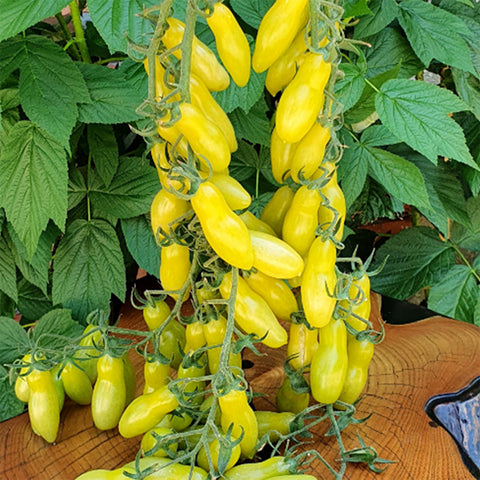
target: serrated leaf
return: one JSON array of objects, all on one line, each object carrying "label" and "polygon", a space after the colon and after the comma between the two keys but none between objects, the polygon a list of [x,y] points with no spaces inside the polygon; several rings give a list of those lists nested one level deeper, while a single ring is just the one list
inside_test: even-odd
[{"label": "serrated leaf", "polygon": [[69,171],[68,192],[68,209],[69,211],[81,203],[86,196],[87,192],[87,187],[82,172],[76,167],[72,166]]},{"label": "serrated leaf", "polygon": [[132,218],[122,219],[121,224],[122,230],[128,250],[140,268],[152,275],[158,278],[160,265],[160,249],[155,241],[152,231],[150,222],[144,215]]},{"label": "serrated leaf", "polygon": [[411,45],[417,55],[427,67],[434,58],[438,61],[473,73],[473,66],[470,58],[468,46],[462,36],[466,28],[465,23],[454,15],[430,3],[420,0],[404,0],[398,4],[400,10],[398,18],[400,24],[404,30]]},{"label": "serrated leaf", "polygon": [[148,212],[154,197],[158,190],[158,176],[155,168],[150,166],[140,158],[125,157],[120,159],[119,166],[111,183],[108,187],[98,188],[90,188],[90,197],[93,205],[98,207],[101,210],[117,218],[125,218],[134,217]]},{"label": "serrated leaf", "polygon": [[397,144],[400,142],[396,136],[391,132],[383,125],[377,125],[372,125],[362,132],[361,140],[363,145],[374,147],[392,145]]},{"label": "serrated leaf", "polygon": [[390,24],[395,19],[399,12],[398,6],[395,0],[371,0],[368,5],[373,15],[360,18],[358,24],[355,26],[354,33],[355,38],[363,38],[378,33]]},{"label": "serrated leaf", "polygon": [[268,107],[264,99],[262,97],[251,109],[247,115],[241,108],[235,109],[229,116],[236,133],[237,138],[242,138],[254,144],[259,144],[265,146],[270,146],[270,122],[266,114]]},{"label": "serrated leaf", "polygon": [[147,20],[140,16],[144,8],[153,7],[159,3],[154,0],[89,0],[88,7],[91,18],[100,34],[112,53],[118,51],[128,53],[127,43],[128,44],[127,34],[130,40],[144,45],[148,43],[148,36],[145,34],[151,34],[153,30],[152,24]]},{"label": "serrated leaf", "polygon": [[61,304],[66,308],[70,308],[75,318],[83,319],[92,311],[99,308],[108,309],[110,298],[112,293],[122,301],[125,299],[125,292],[126,284],[123,257],[117,235],[113,227],[103,220],[94,219],[90,221],[84,220],[76,220],[68,227],[65,235],[59,243],[54,260],[54,265],[52,300],[54,304]]},{"label": "serrated leaf", "polygon": [[457,93],[460,97],[470,108],[473,114],[480,120],[480,81],[470,73],[454,68],[452,70],[454,80]]},{"label": "serrated leaf", "polygon": [[148,77],[146,74],[144,66],[142,62],[137,62],[129,58],[124,59],[118,68],[118,70],[123,76],[126,82],[133,88],[138,92],[139,97],[144,98],[148,98]]},{"label": "serrated leaf", "polygon": [[276,0],[231,0],[230,3],[232,8],[236,14],[238,14],[243,21],[257,30],[265,14],[271,7]]},{"label": "serrated leaf", "polygon": [[68,145],[68,141],[77,117],[77,103],[89,102],[89,96],[86,84],[76,65],[61,47],[48,38],[31,35],[25,38],[20,66],[20,74],[19,85],[22,107],[29,119],[59,141],[64,146]]},{"label": "serrated leaf", "polygon": [[422,208],[430,206],[424,180],[419,170],[415,165],[401,157],[385,150],[373,147],[364,146],[365,153],[364,154],[369,166],[369,173],[378,183],[382,184],[389,193],[405,204],[412,205]]},{"label": "serrated leaf", "polygon": [[345,0],[344,3],[344,11],[343,18],[354,17],[365,15],[373,15],[373,13],[368,6],[367,0]]},{"label": "serrated leaf", "polygon": [[[460,125],[464,132],[469,149],[476,163],[480,166],[480,123],[474,115],[470,113],[463,113],[455,115],[455,119]],[[464,178],[474,197],[477,196],[480,191],[480,171],[476,170],[464,165],[459,165]]]},{"label": "serrated leaf", "polygon": [[23,41],[19,38],[13,38],[2,42],[0,42],[0,84],[2,84],[13,72],[19,68],[22,57],[24,53],[23,50]]},{"label": "serrated leaf", "polygon": [[344,142],[346,146],[344,150],[342,158],[338,165],[338,175],[346,201],[347,207],[350,207],[360,194],[365,184],[368,172],[368,161],[365,155],[365,152],[358,142],[353,142],[347,133],[344,137]]},{"label": "serrated leaf", "polygon": [[22,320],[28,322],[32,322],[54,308],[50,297],[44,294],[40,289],[23,278],[18,283],[18,295],[17,308],[22,317]]},{"label": "serrated leaf", "polygon": [[118,167],[119,159],[119,151],[114,131],[112,125],[90,124],[87,127],[87,136],[90,155],[91,153],[97,172],[107,187],[109,186],[113,178]]},{"label": "serrated leaf", "polygon": [[51,218],[63,232],[65,224],[67,208],[67,184],[68,180],[66,154],[64,148],[53,138],[37,126],[29,122],[21,121],[14,126],[0,156],[0,204],[5,210],[7,218],[12,224],[20,239],[27,249],[27,253],[31,257],[36,250],[39,237]]},{"label": "serrated leaf", "polygon": [[345,115],[345,122],[351,124],[355,124],[363,121],[369,117],[375,110],[376,106],[375,101],[378,89],[386,82],[397,77],[400,70],[400,64],[399,64],[390,70],[382,73],[375,77],[370,79],[369,84],[366,84],[359,99],[352,109]]},{"label": "serrated leaf", "polygon": [[30,349],[30,343],[27,334],[21,325],[12,318],[4,317],[0,317],[0,364],[5,364],[10,363],[27,353]]},{"label": "serrated leaf", "polygon": [[393,79],[382,85],[380,93],[377,94],[375,103],[378,114],[382,122],[393,134],[433,162],[437,161],[437,156],[445,156],[466,164],[476,169],[479,168],[472,158],[467,146],[463,132],[460,127],[448,114],[467,109],[466,105],[456,96],[452,92],[429,83],[402,79]]},{"label": "serrated leaf", "polygon": [[393,28],[389,27],[384,29],[374,36],[364,39],[372,46],[364,49],[368,65],[368,69],[366,73],[366,78],[372,78],[382,73],[391,69],[400,64],[400,70],[398,74],[398,78],[409,78],[415,75],[425,67],[415,54],[408,41],[404,36],[399,28]]},{"label": "serrated leaf", "polygon": [[470,221],[470,226],[465,226],[455,222],[452,224],[451,233],[451,239],[459,247],[477,252],[480,252],[480,197],[472,197],[467,200],[467,211]]},{"label": "serrated leaf", "polygon": [[474,309],[472,308],[476,303],[478,296],[478,286],[475,278],[470,268],[465,265],[454,265],[439,281],[431,286],[428,298],[428,308],[443,315],[470,323],[474,322]]},{"label": "serrated leaf", "polygon": [[6,240],[2,234],[0,237],[0,290],[3,292],[16,302],[18,298],[16,275],[16,268],[13,254]]},{"label": "serrated leaf", "polygon": [[6,369],[0,365],[0,422],[1,422],[18,415],[22,413],[25,408],[25,404],[16,397],[13,383],[11,383]]},{"label": "serrated leaf", "polygon": [[37,346],[44,348],[55,350],[59,350],[70,343],[72,339],[79,337],[82,333],[83,327],[77,322],[72,319],[72,312],[67,309],[54,309],[44,314],[35,324],[31,337]]},{"label": "serrated leaf", "polygon": [[0,0],[0,10],[2,14],[0,17],[0,41],[8,38],[22,31],[40,21],[46,18],[54,15],[61,11],[64,7],[68,5],[68,0],[50,0],[46,2],[33,2],[30,0]]},{"label": "serrated leaf", "polygon": [[[222,91],[212,93],[215,99],[226,113],[230,113],[237,108],[241,108],[247,115],[250,110],[257,102],[263,94],[266,74],[268,72],[257,73],[252,70],[248,83],[244,87],[240,87],[233,82],[231,82],[228,88]],[[253,51],[253,38],[247,34],[246,36],[249,42],[251,50]]]},{"label": "serrated leaf", "polygon": [[425,287],[432,285],[439,281],[444,275],[455,263],[455,252],[450,243],[442,241],[436,231],[427,227],[413,227],[401,231],[388,240],[377,250],[373,264],[372,269],[379,267],[388,256],[385,266],[379,274],[371,278],[372,289],[384,295],[403,300]]},{"label": "serrated leaf", "polygon": [[238,150],[232,154],[232,159],[229,168],[230,175],[232,176],[240,182],[244,181],[256,173],[256,166],[258,163],[258,154],[254,147],[245,141],[240,140],[238,143]]},{"label": "serrated leaf", "polygon": [[335,94],[339,102],[343,103],[343,110],[344,112],[348,110],[356,104],[360,98],[366,84],[363,76],[363,72],[355,65],[349,64],[340,64],[339,67],[345,76],[337,81],[334,88]]},{"label": "serrated leaf", "polygon": [[112,124],[129,122],[141,118],[135,111],[138,106],[143,102],[144,98],[141,93],[134,88],[131,83],[127,82],[120,71],[98,65],[78,63],[78,66],[86,82],[92,103],[78,103],[79,121],[86,123],[93,123]]}]

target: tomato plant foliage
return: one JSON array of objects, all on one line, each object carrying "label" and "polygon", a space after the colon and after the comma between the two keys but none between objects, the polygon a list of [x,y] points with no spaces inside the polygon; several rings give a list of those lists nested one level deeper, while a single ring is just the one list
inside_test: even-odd
[{"label": "tomato plant foliage", "polygon": [[[0,338],[16,338],[11,321],[5,320],[20,312],[25,320],[34,321],[50,311],[69,310],[75,320],[83,322],[90,311],[110,308],[112,297],[123,301],[137,265],[158,278],[159,255],[149,222],[149,208],[158,188],[158,179],[144,139],[135,133],[145,125],[138,107],[147,96],[147,79],[142,62],[133,60],[129,42],[147,45],[153,30],[151,22],[141,13],[161,1],[80,1],[80,9],[61,13],[70,2],[59,0],[32,3],[25,0],[0,0],[0,243]],[[402,299],[430,285],[429,307],[444,314],[480,324],[479,262],[468,263],[463,251],[480,252],[480,220],[477,197],[480,192],[480,5],[475,2],[447,0],[346,0],[344,17],[356,20],[346,26],[345,35],[358,43],[347,51],[340,66],[343,76],[336,84],[335,92],[344,109],[344,123],[338,127],[345,150],[337,172],[348,206],[346,223],[351,243],[358,241],[355,228],[383,217],[397,218],[407,205],[430,221],[432,228],[416,226],[385,242],[376,255],[377,266],[389,257],[383,271],[371,280],[374,290]],[[214,97],[233,123],[240,147],[233,157],[230,171],[254,197],[251,209],[258,214],[278,186],[268,165],[272,117],[276,100],[264,88],[266,74],[252,72],[248,84],[241,88],[233,83]],[[252,50],[258,25],[274,0],[233,0],[227,2],[244,27]],[[197,37],[215,51],[214,37],[201,20],[196,26]],[[174,1],[174,15],[183,18],[185,1]],[[0,343],[0,364],[14,360],[6,357],[6,342]],[[19,407],[13,402],[1,402],[12,415]],[[67,24],[73,19],[76,26],[72,33]],[[455,265],[455,252],[464,265]],[[18,345],[25,340],[18,334]]]}]

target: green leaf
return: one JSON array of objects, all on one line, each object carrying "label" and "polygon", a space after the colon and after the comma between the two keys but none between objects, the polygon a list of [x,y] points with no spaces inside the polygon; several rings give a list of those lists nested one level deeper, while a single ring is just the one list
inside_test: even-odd
[{"label": "green leaf", "polygon": [[31,26],[44,19],[52,16],[60,12],[64,7],[68,5],[68,0],[50,0],[46,2],[33,2],[30,0],[0,0],[0,10],[2,13],[0,16],[0,41],[19,33]]},{"label": "green leaf", "polygon": [[[226,113],[229,113],[239,107],[247,114],[248,114],[250,110],[257,102],[263,94],[266,74],[268,72],[257,73],[252,70],[248,83],[243,87],[239,87],[232,81],[227,89],[219,92],[212,92],[215,99]],[[246,35],[250,45],[251,50],[253,50],[253,39],[250,35]]]},{"label": "green leaf", "polygon": [[19,38],[13,38],[6,41],[0,42],[0,85],[16,70],[20,67],[21,59],[24,54],[23,49],[23,40]]},{"label": "green leaf", "polygon": [[0,151],[1,151],[10,134],[11,129],[20,119],[20,113],[18,107],[20,103],[19,93],[17,88],[6,88],[0,90]]},{"label": "green leaf", "polygon": [[393,134],[433,162],[437,161],[437,156],[445,156],[466,164],[476,169],[479,168],[472,158],[467,146],[462,129],[448,114],[466,109],[465,104],[451,92],[435,85],[420,81],[414,81],[402,79],[388,80],[381,88],[375,103],[378,114],[382,122]]},{"label": "green leaf", "polygon": [[68,145],[68,141],[78,114],[76,103],[88,103],[90,99],[86,84],[76,65],[61,47],[48,38],[33,35],[25,38],[20,66],[20,74],[19,85],[22,107],[29,119],[59,141],[64,146]]},{"label": "green leaf", "polygon": [[119,154],[118,147],[114,131],[112,125],[92,124],[87,125],[87,136],[90,154],[92,155],[96,170],[106,186],[109,186],[113,178],[118,167],[119,159]]},{"label": "green leaf", "polygon": [[252,145],[244,141],[240,140],[238,143],[238,148],[236,152],[233,152],[231,162],[229,166],[230,175],[232,176],[240,182],[244,181],[256,173],[256,166],[258,162],[258,153]]},{"label": "green leaf", "polygon": [[118,70],[123,76],[128,84],[134,89],[138,92],[138,96],[144,99],[148,98],[148,77],[146,74],[143,62],[137,62],[129,58],[127,58],[121,62]]},{"label": "green leaf", "polygon": [[17,309],[22,316],[22,320],[29,322],[33,322],[49,311],[53,309],[53,305],[50,297],[46,295],[37,287],[23,278],[18,283],[18,296]]},{"label": "green leaf", "polygon": [[276,0],[231,0],[230,3],[232,8],[236,14],[238,14],[243,21],[257,30],[265,14],[271,7]]},{"label": "green leaf", "polygon": [[76,167],[72,166],[69,171],[68,192],[68,209],[69,211],[75,207],[80,204],[87,194],[87,187],[82,172]]},{"label": "green leaf", "polygon": [[3,234],[0,237],[0,290],[3,292],[16,302],[18,298],[17,285],[15,260],[13,254]]},{"label": "green leaf", "polygon": [[438,282],[455,263],[455,252],[450,243],[442,241],[436,231],[427,227],[413,227],[401,231],[388,240],[377,250],[373,264],[372,269],[378,268],[387,259],[385,266],[379,274],[371,278],[372,289],[382,294],[402,300],[407,298],[422,288]]},{"label": "green leaf", "polygon": [[415,165],[401,157],[385,150],[373,147],[364,146],[364,154],[369,166],[369,174],[378,182],[383,185],[388,192],[399,200],[406,204],[415,206],[422,208],[430,206],[424,180],[419,170]]},{"label": "green leaf", "polygon": [[[460,125],[464,132],[469,149],[477,165],[480,165],[480,123],[474,115],[470,113],[463,113],[455,115],[455,119]],[[468,185],[473,195],[477,196],[480,191],[480,171],[476,170],[464,165],[459,165],[464,178]]]},{"label": "green leaf", "polygon": [[478,252],[480,252],[480,197],[472,197],[467,200],[467,211],[470,221],[470,225],[466,226],[462,225],[457,222],[453,222],[451,230],[451,238],[453,243],[462,248]]},{"label": "green leaf", "polygon": [[38,244],[34,254],[30,257],[25,247],[21,242],[17,234],[10,224],[8,224],[8,239],[10,248],[13,252],[16,264],[18,268],[24,277],[39,288],[46,294],[48,281],[49,268],[52,256],[52,247],[59,231],[50,223],[47,228],[40,236]]},{"label": "green leaf", "polygon": [[344,11],[343,18],[353,17],[365,15],[374,15],[368,6],[367,0],[346,0],[344,3]]},{"label": "green leaf", "polygon": [[32,330],[32,339],[36,345],[46,349],[59,350],[70,343],[74,339],[78,337],[82,334],[83,327],[77,322],[72,319],[72,312],[67,309],[54,309],[44,314],[35,324],[35,326]]},{"label": "green leaf", "polygon": [[359,19],[359,21],[354,30],[354,38],[363,38],[378,33],[390,24],[397,16],[399,12],[398,6],[395,0],[371,0],[369,3],[369,7],[374,16],[365,16]]},{"label": "green leaf", "polygon": [[240,108],[235,109],[229,116],[236,133],[237,138],[245,139],[253,144],[259,144],[265,146],[270,146],[270,122],[267,116],[268,107],[264,99],[265,98],[260,98],[247,114]]},{"label": "green leaf", "polygon": [[5,364],[10,363],[26,354],[30,349],[29,337],[21,325],[12,318],[4,317],[0,317],[0,364]]},{"label": "green leaf", "polygon": [[63,147],[52,137],[32,123],[21,121],[14,126],[0,156],[0,205],[4,207],[7,218],[12,224],[21,241],[25,246],[30,257],[35,253],[40,235],[51,218],[63,232],[65,224],[67,208],[67,185],[68,179],[66,155]]},{"label": "green leaf", "polygon": [[106,213],[118,218],[125,218],[134,217],[148,212],[154,197],[158,190],[158,176],[155,168],[150,166],[142,158],[122,157],[120,161],[118,169],[110,185],[102,188],[91,188],[90,193],[90,197],[93,205]]},{"label": "green leaf", "polygon": [[373,147],[391,145],[397,144],[400,142],[396,136],[391,132],[383,125],[376,124],[371,126],[362,132],[362,144]]},{"label": "green leaf", "polygon": [[479,293],[476,280],[469,267],[465,265],[453,265],[451,269],[445,274],[441,280],[431,286],[428,298],[428,308],[443,315],[470,323],[474,322],[474,309],[471,307],[476,304]]},{"label": "green leaf", "polygon": [[79,103],[78,108],[80,121],[86,123],[93,123],[112,124],[129,122],[141,118],[135,111],[138,106],[143,102],[144,98],[142,92],[137,90],[128,82],[120,71],[98,65],[78,63],[78,66],[85,79],[91,98],[91,103]]},{"label": "green leaf", "polygon": [[345,122],[351,124],[361,122],[370,116],[375,110],[375,101],[378,89],[386,82],[397,77],[400,70],[400,63],[390,70],[382,73],[377,76],[378,77],[371,78],[365,86],[361,95],[358,101],[355,105],[345,116]]},{"label": "green leaf", "polygon": [[462,100],[469,106],[473,114],[480,120],[480,81],[470,73],[454,68],[452,70],[454,80],[457,93]]},{"label": "green leaf", "polygon": [[346,200],[347,208],[351,206],[361,193],[366,181],[368,170],[368,162],[365,151],[358,142],[354,142],[347,133],[344,137],[344,142],[346,146],[341,160],[338,165],[338,176]]},{"label": "green leaf", "polygon": [[466,42],[462,37],[466,29],[465,23],[454,15],[430,3],[420,0],[404,0],[398,4],[400,11],[398,19],[407,36],[415,52],[425,65],[429,65],[434,58],[438,61],[473,73],[473,67]]},{"label": "green leaf", "polygon": [[147,20],[140,16],[144,7],[147,8],[157,5],[159,1],[151,0],[89,0],[88,5],[89,12],[92,20],[100,34],[112,53],[118,51],[128,53],[127,43],[128,44],[127,34],[130,40],[144,45],[148,43],[148,35],[153,32],[152,24]]},{"label": "green leaf", "polygon": [[25,408],[25,404],[18,399],[15,394],[14,385],[10,381],[7,370],[2,366],[0,364],[0,422],[21,414]]},{"label": "green leaf", "polygon": [[400,64],[399,78],[409,78],[422,71],[424,67],[422,63],[415,54],[407,40],[400,29],[387,27],[374,36],[366,38],[365,41],[371,44],[371,47],[365,49],[365,55],[368,63],[367,78],[372,78],[382,73],[390,70]]},{"label": "green leaf", "polygon": [[54,304],[61,304],[66,308],[70,308],[75,318],[83,319],[92,311],[96,309],[108,309],[110,298],[112,293],[122,301],[125,299],[125,293],[126,283],[123,257],[117,235],[113,227],[103,220],[94,219],[89,221],[79,219],[74,221],[67,229],[66,233],[59,243],[54,260],[54,266],[52,298]]},{"label": "green leaf", "polygon": [[122,230],[128,250],[140,268],[145,270],[150,274],[158,278],[160,265],[160,249],[156,243],[154,238],[149,220],[144,215],[132,218],[122,219],[121,224]]},{"label": "green leaf", "polygon": [[344,112],[348,110],[356,104],[360,98],[366,84],[363,76],[363,72],[355,65],[346,63],[339,65],[339,69],[343,72],[344,77],[335,83],[335,94],[339,102],[343,103],[343,110]]}]

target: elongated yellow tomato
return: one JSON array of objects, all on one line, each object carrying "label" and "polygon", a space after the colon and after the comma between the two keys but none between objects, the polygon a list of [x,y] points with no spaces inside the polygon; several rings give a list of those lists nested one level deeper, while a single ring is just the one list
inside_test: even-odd
[{"label": "elongated yellow tomato", "polygon": [[306,318],[309,324],[314,327],[320,328],[326,325],[330,320],[336,305],[336,300],[333,295],[335,290],[336,282],[336,274],[334,269],[336,258],[336,250],[334,244],[329,240],[323,241],[321,237],[317,237],[313,243],[309,251],[302,278],[301,293],[302,302]]},{"label": "elongated yellow tomato", "polygon": [[91,405],[92,416],[96,427],[101,430],[107,430],[115,428],[118,423],[126,404],[127,392],[125,378],[125,365],[122,357],[114,357],[106,353],[98,359],[97,366],[98,377],[94,386]]},{"label": "elongated yellow tomato", "polygon": [[186,354],[194,352],[205,346],[207,342],[204,333],[203,323],[197,320],[192,322],[187,325],[185,330],[186,334],[186,340],[184,349]]},{"label": "elongated yellow tomato", "polygon": [[370,289],[370,280],[367,274],[363,274],[361,277],[353,279],[349,290],[350,301],[346,300],[342,300],[338,303],[347,311],[351,313],[345,317],[345,321],[352,327],[359,332],[365,330],[368,326],[360,318],[367,320],[369,320],[371,310]]},{"label": "elongated yellow tomato", "polygon": [[308,407],[310,399],[310,394],[307,392],[299,393],[294,390],[291,384],[289,377],[287,375],[277,391],[275,400],[278,412],[292,412],[298,414]]},{"label": "elongated yellow tomato", "polygon": [[274,128],[271,135],[270,150],[272,173],[276,181],[281,184],[285,182],[290,175],[290,170],[297,144],[284,141],[278,134],[277,129]]},{"label": "elongated yellow tomato", "polygon": [[[191,267],[189,247],[176,243],[162,247],[161,252],[161,258],[159,274],[161,284],[164,290],[168,291],[170,296],[176,300],[179,297],[178,293],[174,293],[174,292],[182,289],[189,278]],[[188,294],[189,288],[187,288],[186,295]]]},{"label": "elongated yellow tomato", "polygon": [[168,442],[168,446],[166,450],[162,448],[158,448],[158,441],[163,437],[167,437],[175,432],[171,428],[163,427],[155,427],[144,434],[141,441],[141,446],[142,452],[145,456],[146,452],[152,452],[147,454],[148,456],[161,457],[169,457],[169,452],[172,453],[176,452],[178,448],[178,442]]},{"label": "elongated yellow tomato", "polygon": [[286,242],[270,234],[252,230],[249,230],[250,236],[254,254],[253,266],[261,272],[274,278],[283,279],[287,279],[295,277],[303,273],[304,263],[302,256],[292,247]]},{"label": "elongated yellow tomato", "polygon": [[310,189],[305,185],[298,189],[293,198],[289,208],[285,216],[282,229],[282,238],[291,246],[303,257],[307,255],[309,249],[315,238],[315,232],[318,225],[318,211],[321,201],[321,197],[319,193],[316,189]]},{"label": "elongated yellow tomato", "polygon": [[289,336],[289,340],[287,346],[287,356],[289,357],[294,356],[290,362],[290,364],[294,369],[299,370],[311,363],[314,354],[318,346],[318,328],[309,328],[303,323],[293,323],[290,325]]},{"label": "elongated yellow tomato", "polygon": [[250,76],[250,49],[248,41],[243,31],[232,13],[228,7],[221,3],[215,3],[212,15],[206,18],[207,23],[214,35],[218,53],[225,67],[232,77],[233,81],[241,88],[247,84]]},{"label": "elongated yellow tomato", "polygon": [[178,154],[184,158],[187,158],[188,154],[188,147],[186,138],[182,136],[176,125],[167,127],[158,121],[157,126],[157,132],[161,138],[173,146],[175,150]]},{"label": "elongated yellow tomato", "polygon": [[221,412],[221,421],[222,429],[226,432],[233,423],[232,434],[232,438],[239,438],[243,431],[243,437],[240,443],[242,455],[248,458],[252,458],[255,453],[255,448],[258,438],[258,423],[254,412],[248,402],[247,396],[245,390],[232,390],[218,398],[219,405]]},{"label": "elongated yellow tomato", "polygon": [[292,161],[290,174],[293,180],[298,183],[300,174],[305,179],[309,179],[319,167],[323,160],[326,146],[331,137],[329,128],[323,126],[319,123],[315,122],[307,133],[298,144]]},{"label": "elongated yellow tomato", "polygon": [[295,76],[301,56],[301,55],[307,51],[307,46],[305,40],[305,29],[301,29],[296,36],[293,42],[287,49],[268,69],[265,81],[265,85],[270,94],[274,96],[285,87],[286,87]]},{"label": "elongated yellow tomato", "polygon": [[58,398],[58,394],[50,370],[42,371],[34,368],[26,377],[30,392],[28,400],[28,410],[31,426],[34,433],[40,436],[50,443],[54,442],[57,436],[60,419],[60,408]]},{"label": "elongated yellow tomato", "polygon": [[91,402],[93,391],[92,385],[86,372],[80,368],[74,362],[68,362],[61,371],[60,376],[61,380],[62,380],[66,395],[76,403],[82,405],[89,405]]},{"label": "elongated yellow tomato", "polygon": [[187,178],[173,178],[174,176],[170,174],[171,166],[168,162],[166,152],[167,142],[162,143],[156,143],[152,145],[151,152],[152,158],[158,174],[159,180],[163,188],[169,190],[174,190],[183,193],[189,192],[190,182]]},{"label": "elongated yellow tomato", "polygon": [[146,360],[145,362],[143,371],[144,375],[144,384],[143,393],[146,394],[150,393],[167,384],[169,381],[170,369],[171,371],[170,363],[165,363],[158,359],[151,358]]},{"label": "elongated yellow tomato", "polygon": [[197,215],[206,238],[215,253],[226,262],[236,267],[248,270],[253,266],[253,250],[248,229],[241,219],[236,215],[228,205],[224,197],[215,185],[208,181],[201,183],[196,193],[191,200],[192,207]]},{"label": "elongated yellow tomato", "polygon": [[224,197],[227,203],[232,210],[242,210],[249,207],[251,203],[251,196],[236,179],[227,174],[214,172],[209,179],[220,191]]},{"label": "elongated yellow tomato", "polygon": [[338,320],[332,319],[327,324],[319,330],[319,344],[312,360],[310,374],[310,383],[312,395],[317,402],[327,404],[331,404],[338,400],[343,388],[348,365],[347,346],[347,337],[345,325],[342,319]]},{"label": "elongated yellow tomato", "polygon": [[300,29],[305,25],[308,17],[308,0],[276,0],[272,6],[264,16],[260,24],[257,34],[254,52],[252,58],[252,65],[255,72],[259,73],[264,71],[272,65],[286,50],[292,42]]},{"label": "elongated yellow tomato", "polygon": [[291,314],[298,310],[298,306],[296,298],[287,283],[280,279],[274,278],[258,271],[256,272],[251,272],[244,277],[250,288],[261,296],[267,303],[273,312],[279,319],[290,321]]},{"label": "elongated yellow tomato", "polygon": [[175,395],[168,389],[168,385],[164,385],[148,394],[143,394],[133,400],[128,406],[123,413],[118,424],[120,434],[126,438],[130,438],[142,434],[155,427],[156,424],[160,422],[165,415],[178,407],[178,401]]},{"label": "elongated yellow tomato", "polygon": [[287,184],[277,190],[262,211],[259,219],[268,224],[275,232],[277,236],[281,236],[284,219],[294,197],[294,193]]},{"label": "elongated yellow tomato", "polygon": [[[235,321],[240,328],[247,334],[254,334],[260,338],[265,337],[261,342],[272,348],[278,348],[286,344],[288,339],[287,332],[281,325],[265,300],[251,289],[243,278],[238,277],[237,293],[235,303]],[[232,273],[230,272],[224,275],[219,290],[222,298],[227,299],[230,297],[232,286]]]},{"label": "elongated yellow tomato", "polygon": [[[219,463],[221,445],[219,439],[215,438],[208,443],[208,454],[210,455],[210,459],[215,472],[219,471],[221,466]],[[223,458],[222,461],[226,463],[222,469],[222,471],[232,468],[238,461],[242,452],[239,443],[231,449],[229,458]],[[210,466],[206,448],[202,446],[197,455],[196,461],[197,465],[207,471],[210,471]],[[228,451],[225,449],[222,453],[225,457]]]},{"label": "elongated yellow tomato", "polygon": [[[226,89],[230,83],[230,79],[226,70],[222,67],[214,53],[202,42],[198,38],[194,37],[192,47],[191,66],[191,70],[196,76],[200,77],[210,91],[220,91]],[[185,24],[179,20],[172,17],[167,20],[169,27],[162,38],[163,44],[169,49],[179,46],[182,41],[185,28]],[[177,58],[181,59],[181,50],[178,48],[172,52]]]},{"label": "elongated yellow tomato", "polygon": [[228,116],[213,97],[208,89],[201,79],[192,74],[190,78],[190,89],[191,101],[194,105],[198,106],[207,119],[216,124],[225,136],[231,152],[236,151],[238,147],[235,132]]},{"label": "elongated yellow tomato", "polygon": [[275,441],[279,439],[279,435],[288,435],[290,432],[290,426],[295,417],[294,412],[279,412],[260,410],[256,410],[255,415],[257,419],[258,427],[258,435],[261,439],[263,436],[268,434],[268,438],[272,441]]},{"label": "elongated yellow tomato", "polygon": [[324,230],[331,226],[332,222],[335,222],[336,227],[335,238],[339,241],[341,241],[343,237],[344,225],[346,214],[346,203],[344,193],[336,181],[336,179],[332,177],[326,185],[319,190],[327,200],[320,205],[318,212],[318,220],[320,227]]},{"label": "elongated yellow tomato", "polygon": [[190,209],[189,202],[171,193],[164,189],[161,189],[155,196],[150,209],[150,213],[152,230],[157,240],[161,242],[165,237],[162,231],[169,235],[178,225],[180,218],[186,214]]},{"label": "elongated yellow tomato", "polygon": [[253,230],[265,233],[273,236],[277,236],[275,232],[268,224],[256,217],[251,211],[246,211],[239,215],[239,216],[245,224],[249,230]]},{"label": "elongated yellow tomato", "polygon": [[97,378],[97,362],[100,355],[99,347],[102,345],[102,333],[100,329],[94,325],[89,324],[84,329],[82,337],[79,342],[79,346],[82,347],[77,350],[75,354],[75,359],[88,376],[93,386]]},{"label": "elongated yellow tomato", "polygon": [[199,157],[201,163],[207,166],[210,165],[213,171],[221,171],[228,167],[230,160],[230,149],[225,136],[217,125],[208,120],[198,107],[190,103],[183,103],[180,107],[181,116],[174,125],[185,137],[193,150]]},{"label": "elongated yellow tomato", "polygon": [[360,341],[349,335],[347,341],[347,345],[348,365],[343,388],[338,400],[342,401],[346,403],[352,404],[358,399],[364,388],[368,377],[368,369],[374,353],[374,344],[367,339]]},{"label": "elongated yellow tomato", "polygon": [[324,89],[330,75],[331,69],[331,64],[324,61],[322,55],[310,53],[305,58],[294,78],[286,88],[283,93],[278,104],[276,116],[276,129],[279,136],[283,141],[294,143],[300,141],[314,124],[319,114],[324,102]]},{"label": "elongated yellow tomato", "polygon": [[260,462],[252,462],[239,464],[230,469],[225,472],[225,480],[266,480],[276,475],[286,475],[295,470],[297,466],[294,459],[290,457],[281,456],[277,455]]}]

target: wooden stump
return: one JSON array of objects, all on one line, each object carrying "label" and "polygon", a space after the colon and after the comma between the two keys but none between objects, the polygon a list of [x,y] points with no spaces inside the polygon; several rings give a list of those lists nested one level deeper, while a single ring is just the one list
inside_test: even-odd
[{"label": "wooden stump", "polygon": [[[414,323],[403,325],[385,325],[385,339],[376,349],[363,399],[358,406],[358,418],[374,413],[366,423],[349,426],[343,434],[346,449],[360,447],[357,431],[368,445],[374,446],[380,457],[395,461],[384,473],[377,475],[364,466],[349,464],[344,479],[349,480],[368,480],[376,478],[386,480],[465,480],[474,478],[464,464],[455,442],[446,430],[431,420],[424,410],[425,405],[432,396],[459,391],[480,375],[480,328],[471,325],[441,317],[434,317]],[[139,437],[124,440],[116,430],[101,432],[94,427],[89,406],[80,407],[67,400],[63,410],[57,443],[51,446],[31,431],[27,414],[23,414],[0,424],[0,478],[11,480],[72,480],[85,471],[96,468],[116,468],[133,459],[139,447]],[[274,406],[274,391],[283,378],[282,366],[285,356],[285,350],[270,351],[268,356],[256,357],[248,356],[254,365],[245,372],[254,389],[267,393],[267,398],[255,401],[257,407]],[[314,448],[335,467],[338,456],[335,439],[322,437],[323,430],[318,429],[313,443],[304,448]],[[125,305],[121,325],[135,329],[143,328],[142,313]],[[138,374],[137,392],[142,390],[141,369],[143,360],[137,355],[131,355]],[[319,479],[331,478],[322,464],[316,460],[311,466]],[[378,297],[374,296],[374,305],[371,320],[378,325],[381,321]]]}]

